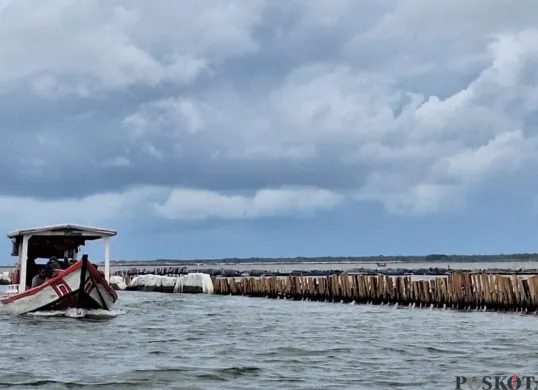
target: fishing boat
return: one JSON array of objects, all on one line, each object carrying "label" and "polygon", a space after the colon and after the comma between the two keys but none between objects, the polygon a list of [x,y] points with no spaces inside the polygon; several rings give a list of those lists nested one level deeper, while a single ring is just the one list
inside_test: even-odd
[{"label": "fishing boat", "polygon": [[[20,315],[40,311],[61,311],[69,309],[92,310],[100,309],[110,311],[118,298],[116,291],[110,285],[110,238],[118,234],[114,230],[70,224],[61,224],[20,230],[7,234],[12,243],[12,256],[18,256],[17,264],[12,273],[11,284],[7,286],[7,291],[0,299],[0,311]],[[85,253],[78,259],[80,249],[87,241],[104,240],[104,272],[91,262]],[[49,259],[48,263],[44,265],[35,263],[39,259]]]}]

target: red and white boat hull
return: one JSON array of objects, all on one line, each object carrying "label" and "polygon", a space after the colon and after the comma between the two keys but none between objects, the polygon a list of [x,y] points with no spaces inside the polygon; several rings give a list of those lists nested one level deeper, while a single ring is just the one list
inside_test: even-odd
[{"label": "red and white boat hull", "polygon": [[66,269],[61,271],[59,275],[47,281],[43,284],[20,293],[7,294],[0,299],[0,311],[15,314],[24,314],[39,311],[50,311],[65,310],[70,308],[111,310],[118,297],[116,292],[94,266],[88,261],[81,260]]}]

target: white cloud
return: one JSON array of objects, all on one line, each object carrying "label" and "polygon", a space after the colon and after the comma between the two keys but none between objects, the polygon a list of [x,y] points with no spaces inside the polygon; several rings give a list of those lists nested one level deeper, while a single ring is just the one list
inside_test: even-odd
[{"label": "white cloud", "polygon": [[210,218],[235,219],[249,219],[262,217],[281,216],[291,217],[300,216],[311,216],[320,211],[332,209],[343,201],[344,197],[331,191],[314,188],[287,188],[258,190],[253,196],[223,194],[211,191],[161,186],[133,187],[122,192],[103,193],[76,199],[72,198],[48,200],[28,197],[0,196],[0,227],[7,231],[27,227],[61,223],[73,223],[91,225],[125,224],[140,218],[160,217],[172,220],[200,220]]},{"label": "white cloud", "polygon": [[139,1],[94,2],[81,0],[45,0],[37,3],[23,0],[4,4],[0,12],[0,33],[4,39],[0,45],[0,86],[23,80],[30,80],[38,93],[59,94],[74,93],[82,98],[104,89],[120,90],[133,85],[144,85],[152,87],[168,82],[181,85],[190,83],[212,66],[228,58],[248,54],[257,50],[257,43],[251,38],[252,30],[259,21],[260,1],[254,0],[246,4],[234,1],[225,3],[210,0],[205,2],[183,2],[179,10],[170,10],[170,2],[160,1],[150,3]]},{"label": "white cloud", "polygon": [[296,189],[283,188],[279,189],[268,189],[258,190],[253,196],[235,195],[226,195],[204,190],[178,189],[173,190],[165,203],[156,206],[157,213],[165,218],[183,220],[193,220],[209,218],[239,219],[278,216],[311,215],[318,211],[328,210],[337,206],[344,199],[341,195],[327,190],[314,188],[304,188]]},{"label": "white cloud", "polygon": [[104,193],[90,196],[79,199],[62,199],[46,200],[28,197],[0,196],[0,223],[5,231],[9,231],[27,227],[63,223],[71,223],[91,225],[97,225],[115,223],[119,218],[123,219],[135,210],[136,206],[145,200],[148,195],[147,190],[141,189],[123,193]]},{"label": "white cloud", "polygon": [[436,213],[451,213],[459,210],[466,196],[465,189],[458,185],[429,184],[425,183],[410,186],[400,182],[401,186],[399,191],[393,181],[385,184],[376,181],[390,179],[386,177],[380,177],[374,175],[360,193],[356,194],[354,198],[360,201],[379,201],[383,202],[387,210],[391,213],[401,215],[423,216],[429,214]]},{"label": "white cloud", "polygon": [[526,162],[536,161],[538,157],[536,153],[538,150],[538,137],[533,137],[527,140],[521,130],[516,131],[509,131],[498,134],[485,145],[475,149],[467,149],[462,151],[447,158],[447,173],[463,181],[479,180],[487,175],[493,176],[500,173],[508,173],[516,171]]}]

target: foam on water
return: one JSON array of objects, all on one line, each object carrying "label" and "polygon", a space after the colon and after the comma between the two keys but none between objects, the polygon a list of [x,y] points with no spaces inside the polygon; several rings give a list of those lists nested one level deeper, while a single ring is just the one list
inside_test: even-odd
[{"label": "foam on water", "polygon": [[80,318],[112,318],[126,313],[121,310],[113,310],[109,311],[101,309],[93,310],[71,308],[66,310],[60,311],[39,311],[31,313],[27,313],[26,316],[45,317],[57,317]]}]

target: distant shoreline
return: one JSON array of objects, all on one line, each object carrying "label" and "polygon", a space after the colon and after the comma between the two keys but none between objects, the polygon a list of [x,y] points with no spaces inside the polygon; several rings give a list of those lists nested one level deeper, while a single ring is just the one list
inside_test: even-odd
[{"label": "distant shoreline", "polygon": [[204,264],[269,264],[273,265],[284,264],[371,264],[399,263],[401,264],[410,263],[433,263],[437,264],[450,263],[515,262],[538,262],[538,254],[514,254],[502,255],[439,255],[417,256],[368,256],[354,257],[342,256],[278,258],[234,258],[212,259],[166,259],[144,260],[117,260],[111,261],[111,265],[120,266],[176,266],[180,265],[184,266]]},{"label": "distant shoreline", "polygon": [[[111,266],[130,267],[142,267],[189,266],[205,264],[209,266],[214,265],[231,265],[235,264],[254,265],[305,264],[395,264],[430,263],[433,265],[447,263],[487,263],[526,262],[538,262],[538,254],[533,253],[531,254],[508,254],[486,255],[453,255],[435,254],[424,256],[324,256],[317,257],[267,258],[256,257],[250,258],[195,259],[165,259],[143,260],[113,260],[110,262]],[[15,264],[10,264],[0,265],[1,268],[11,267]],[[99,260],[94,264],[103,265],[103,261]]]}]

